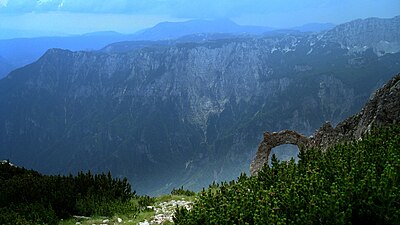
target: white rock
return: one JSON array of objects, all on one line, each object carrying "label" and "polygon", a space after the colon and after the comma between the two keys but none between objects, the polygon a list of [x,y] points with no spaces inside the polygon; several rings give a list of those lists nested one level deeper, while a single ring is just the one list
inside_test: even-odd
[{"label": "white rock", "polygon": [[118,223],[121,223],[123,220],[121,218],[117,218]]},{"label": "white rock", "polygon": [[148,221],[146,220],[143,222],[139,222],[139,225],[150,225]]},{"label": "white rock", "polygon": [[162,224],[167,221],[172,222],[174,213],[177,206],[182,207],[184,207],[190,211],[193,205],[193,202],[187,201],[186,202],[183,198],[182,200],[173,200],[166,202],[162,202],[160,203],[156,206],[147,206],[147,208],[155,210],[155,214],[149,222],[145,221],[146,222],[140,222],[139,225],[161,224]]},{"label": "white rock", "polygon": [[106,219],[101,222],[105,223],[108,223],[109,221],[110,220]]}]

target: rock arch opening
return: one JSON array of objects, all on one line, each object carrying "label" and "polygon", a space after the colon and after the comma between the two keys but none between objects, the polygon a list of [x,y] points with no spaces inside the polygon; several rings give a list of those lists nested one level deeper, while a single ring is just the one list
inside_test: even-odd
[{"label": "rock arch opening", "polygon": [[265,163],[268,163],[272,149],[278,146],[286,144],[290,144],[295,145],[301,150],[305,148],[309,141],[308,138],[294,131],[284,130],[285,131],[271,133],[267,132],[264,133],[263,141],[260,144],[255,158],[252,162],[250,166],[250,171],[253,176],[262,168]]},{"label": "rock arch opening", "polygon": [[298,160],[298,156],[299,152],[300,151],[298,146],[294,144],[283,144],[272,148],[269,159],[268,160],[268,164],[271,165],[271,161],[272,155],[276,154],[275,155],[279,161],[288,161],[292,159],[293,158],[297,164]]}]

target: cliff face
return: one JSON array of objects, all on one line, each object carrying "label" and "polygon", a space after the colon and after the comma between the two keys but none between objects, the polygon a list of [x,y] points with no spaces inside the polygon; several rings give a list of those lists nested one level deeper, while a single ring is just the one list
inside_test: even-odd
[{"label": "cliff face", "polygon": [[320,129],[316,131],[314,135],[308,138],[293,131],[286,130],[276,133],[264,132],[264,139],[260,144],[255,158],[252,162],[250,168],[252,175],[256,174],[268,160],[272,148],[282,144],[293,144],[298,146],[302,150],[309,148],[318,148],[325,149],[330,146],[338,143],[361,139],[363,135],[367,133],[373,128],[385,126],[393,124],[399,124],[400,120],[400,74],[393,78],[384,86],[375,92],[371,98],[360,112],[350,117],[338,124],[334,129],[330,123],[325,123]]},{"label": "cliff face", "polygon": [[398,28],[400,25],[400,16],[389,19],[368,18],[363,20],[359,19],[354,21],[337,26],[323,35],[323,39],[338,43],[339,43],[344,47],[354,51],[363,51],[371,46],[377,54],[394,53],[400,51],[400,31]]},{"label": "cliff face", "polygon": [[378,56],[370,48],[362,52],[354,53],[342,47],[339,43],[323,40],[318,35],[282,35],[254,38],[237,38],[211,41],[203,43],[179,43],[160,46],[140,46],[128,51],[73,52],[59,49],[50,50],[36,62],[14,71],[6,78],[0,81],[0,158],[8,158],[19,165],[33,168],[46,173],[66,173],[89,169],[95,172],[111,170],[114,175],[128,177],[135,189],[142,193],[166,192],[170,189],[183,185],[188,188],[198,189],[212,182],[235,178],[241,172],[246,171],[253,155],[262,131],[288,128],[308,135],[326,120],[337,123],[360,109],[372,91],[384,83],[400,70],[400,60],[399,53]]}]

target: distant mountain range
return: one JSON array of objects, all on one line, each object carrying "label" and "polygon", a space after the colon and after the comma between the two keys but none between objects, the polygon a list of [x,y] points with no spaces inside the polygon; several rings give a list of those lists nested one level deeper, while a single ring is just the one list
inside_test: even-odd
[{"label": "distant mountain range", "polygon": [[[160,23],[151,28],[143,30],[134,34],[122,34],[111,31],[98,32],[81,35],[69,36],[59,36],[27,38],[20,38],[0,40],[0,56],[3,60],[0,64],[0,79],[5,76],[14,69],[26,65],[35,61],[49,49],[54,48],[68,49],[73,51],[84,50],[98,50],[111,43],[126,41],[148,41],[171,40],[187,36],[186,38],[178,40],[181,42],[185,41],[189,42],[194,41],[200,41],[199,37],[205,40],[237,35],[260,35],[277,29],[267,27],[257,26],[247,26],[239,25],[227,19],[220,19],[218,20],[192,20],[184,22],[166,22]],[[311,24],[291,29],[299,31],[306,32],[312,31],[314,32],[329,28],[330,24]],[[14,31],[23,36],[24,31]]]},{"label": "distant mountain range", "polygon": [[347,47],[353,51],[365,51],[366,48],[372,47],[377,54],[382,55],[389,53],[395,53],[400,51],[400,43],[399,39],[400,35],[400,31],[399,27],[400,23],[400,15],[391,19],[368,18],[363,20],[359,19],[343,24],[337,26],[329,31],[324,35],[326,39],[330,40],[330,41],[339,43],[343,46]]},{"label": "distant mountain range", "polygon": [[[167,192],[182,185],[191,189],[198,189],[212,182],[232,179],[247,170],[264,130],[275,131],[290,129],[309,135],[324,122],[328,120],[335,124],[361,109],[371,93],[400,71],[400,53],[394,48],[400,40],[399,32],[400,26],[398,17],[390,19],[370,19],[353,21],[320,33],[276,32],[258,36],[217,34],[213,35],[197,34],[187,35],[180,40],[125,42],[112,44],[99,51],[73,51],[58,49],[50,49],[37,61],[16,70],[0,81],[0,158],[13,160],[16,164],[51,174],[76,172],[81,170],[110,171],[116,176],[129,178],[134,189],[141,193],[154,194]],[[388,49],[381,51],[380,43],[387,43]],[[365,45],[360,48],[358,41]]]},{"label": "distant mountain range", "polygon": [[322,31],[329,30],[335,27],[337,25],[330,23],[310,23],[300,26],[291,28],[290,30],[294,30],[304,32],[320,32]]},{"label": "distant mountain range", "polygon": [[192,20],[184,22],[166,22],[160,23],[153,27],[145,30],[137,34],[136,39],[143,40],[154,40],[175,39],[184,36],[193,34],[204,33],[217,33],[240,34],[261,34],[270,31],[274,30],[274,28],[265,27],[259,26],[245,26],[239,25],[230,20],[224,19],[220,19],[218,20]]},{"label": "distant mountain range", "polygon": [[0,40],[10,39],[23,38],[30,38],[41,37],[60,36],[71,36],[69,35],[64,33],[47,31],[37,30],[29,30],[11,29],[1,29],[0,38]]},{"label": "distant mountain range", "polygon": [[[112,32],[105,32],[103,33],[96,33],[77,36],[59,37],[49,37],[27,38],[23,38],[4,40],[0,40],[0,55],[11,67],[13,69],[26,65],[35,61],[49,49],[52,48],[60,48],[74,50],[87,50],[87,51],[99,49],[110,43],[127,40],[131,40],[129,36],[124,35]],[[6,71],[6,73],[1,73],[0,78],[6,75],[11,70],[0,69],[1,72]]]}]

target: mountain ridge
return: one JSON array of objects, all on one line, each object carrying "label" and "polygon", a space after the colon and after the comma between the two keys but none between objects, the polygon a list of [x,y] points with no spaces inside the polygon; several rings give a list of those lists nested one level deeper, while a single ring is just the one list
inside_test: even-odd
[{"label": "mountain ridge", "polygon": [[140,39],[147,40],[152,40],[175,39],[187,35],[201,33],[231,33],[238,34],[242,33],[255,34],[261,34],[265,32],[273,30],[274,28],[265,27],[261,26],[257,26],[239,25],[231,20],[227,19],[218,19],[214,20],[192,20],[181,22],[163,22],[158,24],[151,28],[141,31],[135,39],[140,40]]},{"label": "mountain ridge", "polygon": [[[124,41],[141,41],[142,43],[146,41],[161,41],[161,45],[169,45],[184,42],[196,42],[216,39],[233,38],[237,38],[237,36],[266,35],[287,34],[299,32],[321,32],[332,26],[329,24],[306,24],[302,26],[284,30],[280,29],[258,26],[251,26],[239,25],[227,19],[221,19],[219,20],[195,20],[183,22],[177,22],[173,23],[169,22],[158,24],[151,28],[143,30],[134,34],[121,34],[111,31],[97,32],[80,35],[52,37],[20,38],[5,40],[0,40],[0,54],[8,62],[7,66],[0,64],[0,79],[5,76],[14,69],[26,65],[35,61],[50,48],[65,48],[76,51],[81,50],[97,50],[113,46],[109,44]],[[399,41],[387,42],[374,43],[374,51],[381,55],[388,53],[395,53],[400,51]],[[356,51],[365,50],[362,46],[345,46],[353,49]],[[131,42],[123,44],[129,48],[138,49],[130,46],[134,45],[136,46],[141,44]],[[387,21],[391,19],[370,18],[369,20],[383,20]],[[326,37],[336,42],[338,37]],[[236,37],[228,36],[235,33]],[[209,34],[214,32],[214,36]],[[174,39],[180,39],[175,42]],[[329,33],[324,36],[329,36]]]},{"label": "mountain ridge", "polygon": [[323,121],[330,120],[334,125],[359,110],[368,98],[371,92],[384,83],[400,70],[399,53],[390,53],[379,56],[370,49],[355,54],[337,43],[324,40],[317,35],[294,34],[273,36],[224,39],[198,43],[180,43],[169,46],[151,46],[120,53],[100,51],[88,52],[51,49],[36,62],[14,71],[4,79],[0,80],[0,124],[4,125],[0,132],[0,158],[8,158],[18,164],[47,173],[72,173],[83,170],[98,172],[111,170],[118,177],[128,177],[137,192],[151,194],[164,193],[175,187],[183,186],[197,190],[212,182],[230,179],[247,170],[260,138],[262,131],[288,128],[310,135]]},{"label": "mountain ridge", "polygon": [[376,18],[358,19],[339,25],[328,31],[324,34],[324,38],[331,41],[339,43],[343,46],[352,50],[353,51],[363,51],[366,47],[372,47],[375,53],[382,55],[386,53],[395,53],[400,51],[400,32],[398,28],[400,25],[400,15],[395,17],[386,19]]},{"label": "mountain ridge", "polygon": [[14,69],[26,65],[35,61],[50,48],[62,48],[74,51],[87,50],[98,50],[110,44],[123,41],[160,41],[174,39],[187,35],[192,35],[200,33],[247,33],[251,34],[260,33],[273,29],[272,28],[252,26],[245,26],[239,25],[227,19],[221,19],[217,20],[191,20],[183,22],[162,22],[150,28],[131,34],[123,34],[112,31],[105,31],[95,32],[79,35],[23,38],[17,38],[0,40],[0,54],[13,66],[9,67],[1,66],[0,79],[5,76]]}]

